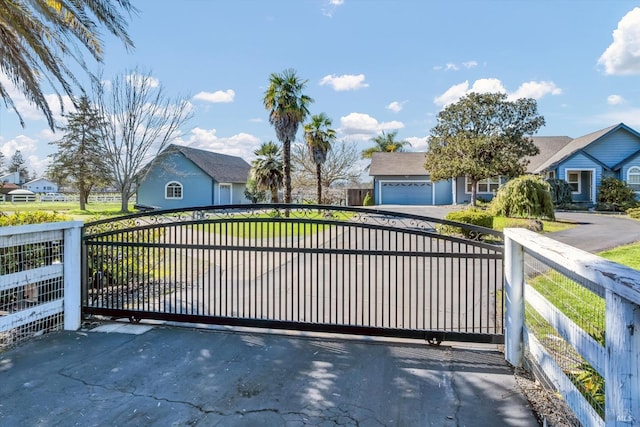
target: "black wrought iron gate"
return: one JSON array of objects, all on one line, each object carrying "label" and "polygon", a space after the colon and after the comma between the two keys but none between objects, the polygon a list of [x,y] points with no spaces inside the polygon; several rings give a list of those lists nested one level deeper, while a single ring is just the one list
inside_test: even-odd
[{"label": "black wrought iron gate", "polygon": [[427,217],[363,208],[304,205],[232,205],[149,212],[86,224],[83,239],[83,314],[135,319],[157,319],[216,324],[421,338],[431,340],[455,340],[499,343],[503,341],[502,320],[503,249],[501,232]]}]

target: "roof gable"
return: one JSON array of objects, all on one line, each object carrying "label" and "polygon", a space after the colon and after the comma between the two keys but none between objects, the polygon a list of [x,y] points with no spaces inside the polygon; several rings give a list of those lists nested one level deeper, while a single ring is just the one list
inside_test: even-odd
[{"label": "roof gable", "polygon": [[566,145],[560,150],[537,167],[533,172],[540,172],[553,167],[572,156],[575,153],[583,149],[597,141],[606,135],[608,135],[620,129],[623,129],[640,138],[640,134],[636,131],[623,123],[619,123],[619,124],[608,127],[574,139]]},{"label": "roof gable", "polygon": [[227,155],[205,150],[171,144],[163,153],[171,153],[178,152],[193,163],[205,173],[216,181],[222,183],[246,183],[248,178],[249,172],[251,167],[245,160],[239,157]]},{"label": "roof gable", "polygon": [[391,176],[395,175],[410,176],[422,176],[429,175],[424,165],[425,163],[425,152],[377,152],[372,155],[371,164],[369,170],[369,176]]}]

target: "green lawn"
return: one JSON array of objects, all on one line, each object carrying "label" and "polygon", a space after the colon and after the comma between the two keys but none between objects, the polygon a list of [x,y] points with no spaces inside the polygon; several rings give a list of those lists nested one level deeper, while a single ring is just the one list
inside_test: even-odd
[{"label": "green lawn", "polygon": [[[493,222],[493,228],[496,230],[501,231],[505,228],[517,227],[526,228],[528,223],[531,220],[521,218],[494,217]],[[577,224],[569,222],[542,220],[543,226],[543,232],[546,233],[560,231],[567,229],[574,228]]]},{"label": "green lawn", "polygon": [[[79,209],[79,202],[40,202],[18,203],[0,202],[0,212],[7,214],[22,212],[31,212],[42,211],[58,213],[67,216],[71,219],[87,222],[96,219],[96,217],[120,216],[120,202],[91,203],[86,205],[87,209],[83,211]],[[129,204],[129,211],[134,212],[132,204]]]},{"label": "green lawn", "polygon": [[[258,239],[272,237],[303,236],[317,234],[332,226],[331,224],[320,224],[309,222],[303,220],[315,221],[320,220],[326,220],[331,221],[332,217],[325,217],[324,212],[310,211],[301,212],[291,211],[289,220],[283,216],[283,211],[278,214],[272,213],[266,213],[249,217],[246,222],[242,221],[242,217],[237,218],[237,221],[230,221],[205,225],[208,232],[230,235],[243,238],[254,238]],[[347,220],[354,214],[349,212],[341,212],[339,220]]]}]

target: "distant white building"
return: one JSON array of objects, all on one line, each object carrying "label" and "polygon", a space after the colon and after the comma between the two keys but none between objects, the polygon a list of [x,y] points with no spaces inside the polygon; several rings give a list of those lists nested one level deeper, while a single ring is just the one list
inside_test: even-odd
[{"label": "distant white building", "polygon": [[19,172],[15,171],[17,172],[13,172],[0,176],[0,183],[9,183],[13,184],[20,185],[20,176]]},{"label": "distant white building", "polygon": [[48,180],[44,178],[39,178],[25,183],[22,187],[35,193],[58,192],[58,185],[55,183]]}]

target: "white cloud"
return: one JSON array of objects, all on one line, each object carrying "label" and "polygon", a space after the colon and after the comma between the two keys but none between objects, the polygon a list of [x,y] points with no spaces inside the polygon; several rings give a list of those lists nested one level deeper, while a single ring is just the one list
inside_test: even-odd
[{"label": "white cloud", "polygon": [[[45,116],[37,106],[26,99],[22,92],[18,90],[6,76],[0,73],[0,83],[5,89],[13,101],[15,108],[25,121],[28,126],[28,121],[38,121],[45,120]],[[45,99],[50,108],[55,121],[58,125],[66,123],[66,119],[62,117],[60,98],[54,94],[47,94]],[[69,95],[61,95],[63,109],[65,113],[76,111]]]},{"label": "white cloud", "polygon": [[391,111],[396,113],[400,112],[403,108],[403,107],[406,102],[407,101],[398,102],[400,101],[394,101],[389,104],[388,104],[386,108]]},{"label": "white cloud", "polygon": [[629,109],[624,111],[618,111],[601,115],[598,118],[602,125],[611,125],[611,123],[624,123],[627,125],[635,128],[640,127],[640,108],[633,109]]},{"label": "white cloud", "polygon": [[335,75],[328,75],[322,78],[319,84],[322,85],[328,85],[332,86],[334,90],[338,91],[342,91],[355,90],[368,87],[369,85],[363,81],[365,80],[365,74],[359,74],[357,75],[343,75],[339,76]]},{"label": "white cloud", "polygon": [[623,104],[627,101],[620,95],[614,94],[607,96],[607,103],[610,105],[618,105]]},{"label": "white cloud", "polygon": [[482,93],[504,93],[508,95],[508,99],[512,100],[524,97],[539,99],[548,94],[554,95],[558,95],[562,94],[562,89],[557,87],[555,83],[546,81],[537,82],[533,81],[523,83],[516,91],[509,93],[505,88],[500,80],[493,78],[478,79],[471,85],[466,81],[450,87],[441,95],[434,98],[434,104],[444,107],[448,105],[456,102],[461,98],[471,92]]},{"label": "white cloud", "polygon": [[428,142],[428,138],[426,137],[410,137],[404,139],[409,142],[411,145],[411,151],[421,152],[422,151],[427,151]]},{"label": "white cloud", "polygon": [[562,94],[562,89],[558,88],[553,82],[543,81],[539,82],[531,81],[523,83],[515,92],[509,94],[509,100],[515,100],[521,98],[530,98],[539,99],[548,94],[554,95],[558,95]]},{"label": "white cloud", "polygon": [[253,135],[245,133],[241,133],[228,137],[218,137],[216,129],[204,129],[197,127],[192,129],[188,138],[180,140],[178,143],[196,148],[204,149],[224,154],[238,156],[248,161],[254,157],[253,152],[259,147],[261,140]]},{"label": "white cloud", "polygon": [[340,132],[355,139],[366,140],[382,131],[387,131],[404,128],[404,124],[398,121],[380,122],[374,118],[367,114],[354,112],[340,118]]},{"label": "white cloud", "polygon": [[487,78],[481,79],[475,81],[471,87],[469,92],[484,93],[505,93],[507,92],[500,80],[493,78]]},{"label": "white cloud", "polygon": [[613,31],[613,41],[598,60],[598,64],[604,66],[605,73],[611,75],[629,75],[640,74],[640,8],[636,7],[625,15],[619,22],[617,29]]},{"label": "white cloud", "polygon": [[455,63],[446,63],[444,66],[440,65],[434,66],[433,69],[437,71],[443,70],[446,71],[456,71],[460,70],[460,67],[467,68],[465,69],[470,69],[475,67],[478,65],[477,61],[473,60],[469,60],[471,61],[466,61],[461,63],[460,65]]},{"label": "white cloud", "polygon": [[335,12],[340,5],[341,7],[344,3],[344,0],[325,0],[325,1],[321,10],[322,14],[328,17],[332,17]]},{"label": "white cloud", "polygon": [[[5,142],[0,140],[0,151],[5,157],[4,165],[7,166],[12,156],[19,150],[25,160],[25,164],[30,173],[34,173],[38,176],[41,176],[44,172],[49,162],[47,154],[42,153],[42,149],[38,148],[45,144],[44,142],[25,135],[19,135]],[[55,138],[50,139],[54,140]]]},{"label": "white cloud", "polygon": [[232,89],[229,89],[225,91],[220,90],[213,92],[200,92],[194,96],[194,100],[200,100],[213,103],[230,103],[234,101],[235,93]]},{"label": "white cloud", "polygon": [[139,87],[143,85],[146,85],[151,88],[155,88],[159,86],[159,80],[153,76],[145,75],[134,72],[126,76],[126,82],[133,86]]}]

